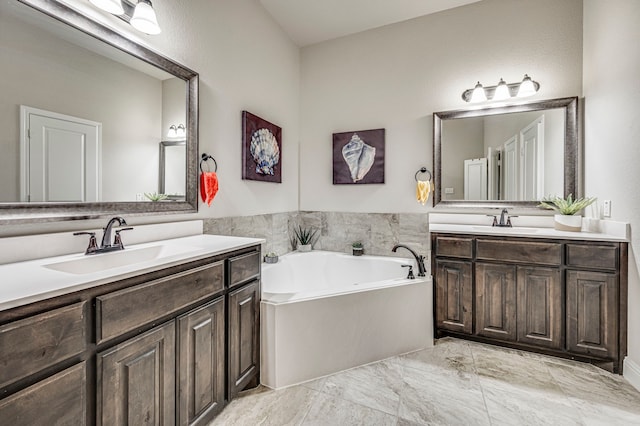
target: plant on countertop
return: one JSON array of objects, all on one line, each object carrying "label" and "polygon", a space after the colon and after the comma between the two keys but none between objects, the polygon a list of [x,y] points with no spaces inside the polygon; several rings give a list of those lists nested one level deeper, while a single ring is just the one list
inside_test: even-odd
[{"label": "plant on countertop", "polygon": [[155,193],[144,193],[145,197],[149,199],[150,201],[155,202],[156,202],[164,200],[168,198],[168,195],[164,194],[160,194],[153,192]]},{"label": "plant on countertop", "polygon": [[363,248],[363,246],[361,242],[353,242],[352,244],[352,248],[361,249]]},{"label": "plant on countertop", "polygon": [[597,197],[585,198],[578,198],[574,199],[570,193],[566,199],[558,196],[550,197],[541,201],[538,207],[554,210],[559,214],[564,215],[574,215],[591,204],[596,201]]},{"label": "plant on countertop", "polygon": [[298,227],[294,229],[295,240],[297,241],[297,245],[312,245],[315,240],[315,237],[318,231],[312,227],[303,227],[299,224]]}]

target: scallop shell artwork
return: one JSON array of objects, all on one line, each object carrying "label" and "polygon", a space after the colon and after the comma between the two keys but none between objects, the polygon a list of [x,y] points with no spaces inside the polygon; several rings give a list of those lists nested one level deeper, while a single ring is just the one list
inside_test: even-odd
[{"label": "scallop shell artwork", "polygon": [[276,138],[267,128],[261,128],[254,132],[252,135],[250,147],[250,152],[256,164],[256,173],[264,175],[274,175],[274,166],[279,163],[280,153]]},{"label": "scallop shell artwork", "polygon": [[350,171],[351,178],[354,183],[363,179],[370,170],[374,163],[376,148],[366,144],[355,132],[350,140],[342,149],[342,155]]}]

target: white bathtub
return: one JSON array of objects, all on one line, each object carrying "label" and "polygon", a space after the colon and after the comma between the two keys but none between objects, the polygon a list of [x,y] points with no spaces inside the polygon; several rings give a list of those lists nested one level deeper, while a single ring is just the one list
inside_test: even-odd
[{"label": "white bathtub", "polygon": [[330,252],[314,251],[309,253],[292,253],[282,256],[277,264],[263,264],[262,276],[261,329],[261,381],[263,385],[278,389],[338,372],[343,370],[427,347],[433,345],[432,281],[430,277],[409,280],[403,264],[412,264],[417,275],[415,260],[377,256],[354,256]]}]

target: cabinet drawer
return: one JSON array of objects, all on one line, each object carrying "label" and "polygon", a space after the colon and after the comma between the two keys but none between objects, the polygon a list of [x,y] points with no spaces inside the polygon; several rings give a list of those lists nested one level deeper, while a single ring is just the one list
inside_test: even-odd
[{"label": "cabinet drawer", "polygon": [[0,401],[0,417],[2,424],[15,426],[58,425],[87,425],[86,412],[87,399],[86,368],[86,361],[76,365],[58,373]]},{"label": "cabinet drawer", "polygon": [[476,242],[476,259],[491,260],[532,263],[548,265],[560,265],[562,261],[562,243],[503,241],[478,239]]},{"label": "cabinet drawer", "polygon": [[0,328],[0,388],[35,373],[66,359],[83,352],[86,345],[85,303],[81,302],[4,325]]},{"label": "cabinet drawer", "polygon": [[144,325],[213,295],[224,289],[224,267],[223,262],[218,262],[159,279],[143,284],[104,295],[96,298],[96,340],[100,343]]},{"label": "cabinet drawer", "polygon": [[618,254],[617,246],[592,245],[582,244],[566,244],[566,262],[568,267],[580,267],[600,269],[616,270]]},{"label": "cabinet drawer", "polygon": [[260,273],[260,267],[261,261],[259,252],[253,252],[247,254],[235,257],[229,259],[230,279],[229,287],[233,287],[251,279],[258,278]]},{"label": "cabinet drawer", "polygon": [[473,255],[473,238],[444,237],[437,237],[435,251],[436,249],[436,256],[456,257],[463,258],[471,258]]}]

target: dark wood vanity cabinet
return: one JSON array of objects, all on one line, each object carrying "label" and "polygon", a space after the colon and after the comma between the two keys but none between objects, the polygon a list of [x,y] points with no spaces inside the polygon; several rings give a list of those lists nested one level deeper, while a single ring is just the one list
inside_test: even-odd
[{"label": "dark wood vanity cabinet", "polygon": [[436,336],[452,335],[592,362],[614,372],[621,372],[622,361],[626,352],[626,291],[627,243],[536,239],[530,238],[432,233],[432,264],[434,273],[434,301]]},{"label": "dark wood vanity cabinet", "polygon": [[206,425],[239,391],[259,383],[259,366],[260,246],[248,248],[156,271],[74,293],[0,312],[0,423],[15,426],[27,425],[78,424],[121,425],[127,424],[186,425]]}]

